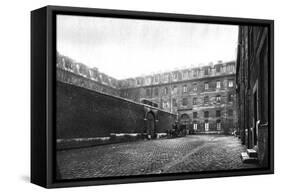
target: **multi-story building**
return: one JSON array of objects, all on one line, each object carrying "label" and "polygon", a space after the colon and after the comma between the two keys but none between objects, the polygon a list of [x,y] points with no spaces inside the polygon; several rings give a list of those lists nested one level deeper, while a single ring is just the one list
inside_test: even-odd
[{"label": "multi-story building", "polygon": [[136,102],[127,98],[120,97],[120,88],[119,81],[101,72],[94,68],[90,68],[81,63],[78,63],[68,57],[57,54],[56,83],[56,126],[57,148],[60,149],[102,144],[109,143],[136,140],[146,138],[152,139],[163,137],[177,119],[177,115],[167,111],[157,108],[152,102],[142,103]]},{"label": "multi-story building", "polygon": [[[73,84],[93,90],[124,98],[140,103],[144,103],[178,115],[178,119],[185,128],[200,133],[229,133],[236,127],[237,123],[235,80],[235,61],[225,62],[219,61],[218,63],[194,68],[184,69],[162,73],[121,80],[116,79],[98,71],[96,68],[88,68],[85,64],[78,63],[67,57],[58,54],[57,65],[57,79],[63,82]],[[69,73],[74,74],[69,77]]]},{"label": "multi-story building", "polygon": [[120,89],[122,97],[131,99],[138,102],[142,102],[147,100],[159,105],[158,106],[162,109],[178,114],[178,120],[185,124],[186,129],[193,130],[196,132],[221,133],[229,133],[236,127],[237,123],[236,98],[235,83],[235,61],[223,63],[220,60],[216,65],[210,64],[207,66],[185,69],[147,76],[132,78],[124,80],[120,80]]},{"label": "multi-story building", "polygon": [[120,96],[119,84],[118,80],[105,74],[101,72],[99,72],[97,68],[90,68],[85,65],[81,63],[79,63],[68,57],[57,53],[57,80],[61,81],[62,82],[71,84],[86,88],[88,89],[97,91],[115,96]]},{"label": "multi-story building", "polygon": [[269,54],[268,50],[269,36],[269,32],[267,27],[259,26],[239,26],[239,41],[237,61],[236,71],[237,97],[238,109],[239,133],[243,144],[250,148],[256,149],[257,150],[260,163],[264,166],[268,166],[268,136],[270,132],[269,119],[269,87],[272,87],[269,83]]}]

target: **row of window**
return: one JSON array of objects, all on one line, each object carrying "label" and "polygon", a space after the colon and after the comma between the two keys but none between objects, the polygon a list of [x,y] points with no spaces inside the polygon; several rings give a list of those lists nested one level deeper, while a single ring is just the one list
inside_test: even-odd
[{"label": "row of window", "polygon": [[[228,65],[226,71],[229,72],[233,72],[235,69],[234,65]],[[211,71],[212,70],[208,67],[206,68],[204,68],[204,75],[210,75]],[[199,76],[200,72],[200,69],[196,69],[194,70],[193,71],[193,77],[195,77]],[[222,66],[220,65],[216,65],[215,69],[216,73],[220,73],[222,68]],[[187,72],[184,72],[183,76],[184,78],[191,77],[191,75],[190,71],[185,71]],[[177,78],[177,74],[175,74],[173,78],[175,79]]]},{"label": "row of window", "polygon": [[[209,131],[209,121],[207,120],[205,120],[204,125],[204,129],[205,131]],[[221,122],[222,121],[218,120],[216,122],[216,128],[217,130],[221,130]],[[198,124],[195,120],[193,123],[193,128],[195,131],[198,130]]]},{"label": "row of window", "polygon": [[[199,69],[195,69],[192,71],[184,71],[182,75],[183,79],[187,79],[187,78],[192,76],[194,77],[198,77],[200,73],[201,70]],[[150,85],[152,82],[153,80],[155,83],[159,83],[160,79],[160,75],[156,75],[152,77],[147,77],[144,82],[146,85]],[[226,71],[229,72],[233,72],[235,69],[234,65],[229,65],[226,67]],[[174,72],[173,74],[172,72],[172,80],[178,80],[179,78],[179,74],[178,72]],[[209,68],[204,68],[204,74],[205,76],[210,75],[211,71],[212,70],[208,67]],[[222,67],[221,65],[217,65],[215,68],[215,71],[220,74]],[[164,82],[168,82],[169,76],[169,74],[164,74],[163,76],[163,80]],[[141,78],[137,78],[137,85],[141,85],[143,82]]]},{"label": "row of window", "polygon": [[[234,94],[228,94],[227,100],[229,101],[227,102],[233,102],[234,98]],[[184,98],[182,98],[182,106],[187,106],[188,104],[188,98],[186,97]],[[192,100],[192,105],[196,105],[200,104],[198,102],[198,97],[194,97]],[[221,95],[217,95],[215,98],[216,102],[215,100],[216,103],[221,103]],[[178,105],[177,101],[178,100],[174,98],[173,97],[172,102],[173,107],[176,107]],[[204,104],[208,104],[209,102],[209,96],[204,96]],[[163,107],[168,107],[168,105],[164,105],[165,103],[164,101],[163,103]]]},{"label": "row of window", "polygon": [[[209,84],[209,82],[205,82],[204,85],[204,90],[206,91],[210,89]],[[221,85],[222,85],[220,80],[219,80],[217,81],[216,82],[216,89],[221,89]],[[228,80],[228,87],[231,88],[234,86],[234,81],[232,80]],[[183,87],[183,91],[184,93],[188,92],[188,90],[187,85],[184,85]],[[194,83],[193,86],[193,91],[197,91],[198,85],[197,87],[197,83]]]},{"label": "row of window", "polygon": [[[182,99],[182,104],[183,106],[187,106],[188,104],[188,99],[187,97]],[[234,98],[234,94],[229,94],[227,100],[228,98],[228,102],[233,102]],[[216,103],[220,103],[221,101],[221,95],[217,95],[215,99],[216,99]],[[192,103],[193,105],[197,105],[198,103],[198,98],[196,97],[194,97]],[[209,96],[205,96],[204,99],[204,104],[208,104],[209,102]],[[177,103],[176,104],[176,99],[173,99],[174,103],[173,102],[174,107]]]},{"label": "row of window", "polygon": [[[228,102],[233,102],[234,98],[234,94],[228,94]],[[221,95],[217,95],[215,99],[216,99],[216,103],[220,103],[221,101]],[[204,104],[208,104],[209,102],[209,96],[204,96]],[[192,103],[193,101],[193,105],[197,105],[198,103],[198,98],[196,97],[194,97]],[[187,105],[187,98],[183,98],[182,105],[185,106]]]},{"label": "row of window", "polygon": [[[227,111],[227,115],[229,116],[233,116],[233,111],[234,110],[230,109]],[[216,117],[221,117],[221,110],[216,110]],[[204,111],[204,118],[209,118],[209,111]],[[193,112],[193,119],[199,118],[198,117],[198,112]]]},{"label": "row of window", "polygon": [[[146,91],[146,96],[151,96],[152,94],[152,90],[149,88],[147,88]],[[235,85],[234,84],[233,80],[228,80],[228,87],[231,88]],[[210,83],[206,82],[204,84],[204,90],[207,91],[209,90],[209,84]],[[157,96],[159,95],[159,88],[154,88],[154,95]],[[177,93],[178,86],[173,86],[172,89],[172,93]],[[187,93],[188,92],[188,88],[187,85],[184,85],[183,88],[183,93]],[[221,88],[221,81],[217,81],[216,84],[216,88],[219,89]],[[166,87],[164,89],[164,95],[168,95],[169,91],[169,89],[170,88]],[[193,86],[193,91],[197,91],[198,85],[197,87],[197,83],[194,83]]]}]

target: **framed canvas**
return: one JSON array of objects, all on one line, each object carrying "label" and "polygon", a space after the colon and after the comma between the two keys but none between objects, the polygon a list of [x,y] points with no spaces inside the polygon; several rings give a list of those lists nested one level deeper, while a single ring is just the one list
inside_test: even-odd
[{"label": "framed canvas", "polygon": [[270,20],[252,19],[129,11],[51,6],[47,6],[31,12],[31,182],[47,188],[92,185],[157,181],[266,174],[273,174],[274,150],[274,72],[273,58],[274,50],[274,22]]}]

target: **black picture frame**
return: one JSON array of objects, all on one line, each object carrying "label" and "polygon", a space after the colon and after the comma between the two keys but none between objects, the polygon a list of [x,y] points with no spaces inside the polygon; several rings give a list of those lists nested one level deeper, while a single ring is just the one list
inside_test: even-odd
[{"label": "black picture frame", "polygon": [[[31,182],[38,185],[48,188],[80,186],[145,182],[206,178],[266,174],[270,174],[274,173],[274,20],[269,20],[207,16],[166,13],[160,13],[132,11],[86,8],[53,6],[47,6],[31,12]],[[119,18],[123,18],[172,21],[220,24],[247,25],[258,25],[268,27],[269,43],[269,73],[268,78],[269,86],[269,137],[269,141],[268,168],[263,168],[251,170],[236,170],[209,172],[170,174],[162,174],[122,177],[95,178],[76,180],[61,180],[59,181],[55,179],[56,166],[55,159],[56,148],[55,127],[56,113],[55,109],[56,103],[56,14],[88,16],[95,16]]]}]

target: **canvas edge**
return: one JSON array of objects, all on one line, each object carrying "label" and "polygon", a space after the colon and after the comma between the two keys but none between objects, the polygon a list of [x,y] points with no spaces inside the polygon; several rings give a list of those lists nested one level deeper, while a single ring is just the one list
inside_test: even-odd
[{"label": "canvas edge", "polygon": [[[205,178],[212,178],[236,176],[258,175],[267,174],[274,174],[274,101],[274,54],[273,56],[274,48],[274,21],[270,20],[226,17],[193,15],[166,13],[144,12],[136,11],[116,10],[102,9],[53,6],[46,6],[47,24],[46,23],[47,30],[47,48],[46,59],[47,67],[46,71],[47,75],[46,94],[46,125],[47,130],[45,132],[47,142],[46,147],[46,185],[40,185],[49,188],[99,185],[114,184],[135,183],[144,182],[167,181],[176,180],[196,179]],[[77,13],[88,14],[96,14],[114,17],[115,16],[123,18],[131,17],[132,18],[164,20],[181,21],[187,21],[211,23],[229,24],[256,25],[264,25],[269,26],[270,32],[270,90],[270,119],[272,126],[272,132],[270,135],[270,160],[268,169],[260,169],[252,171],[222,172],[215,172],[191,174],[185,174],[153,175],[149,175],[138,177],[118,177],[103,179],[84,179],[86,180],[60,182],[56,181],[54,177],[55,169],[54,164],[55,158],[54,139],[55,123],[53,122],[55,117],[53,113],[55,101],[55,71],[52,66],[55,58],[55,34],[53,26],[54,24],[54,15],[57,13],[62,13],[73,14]]]}]

